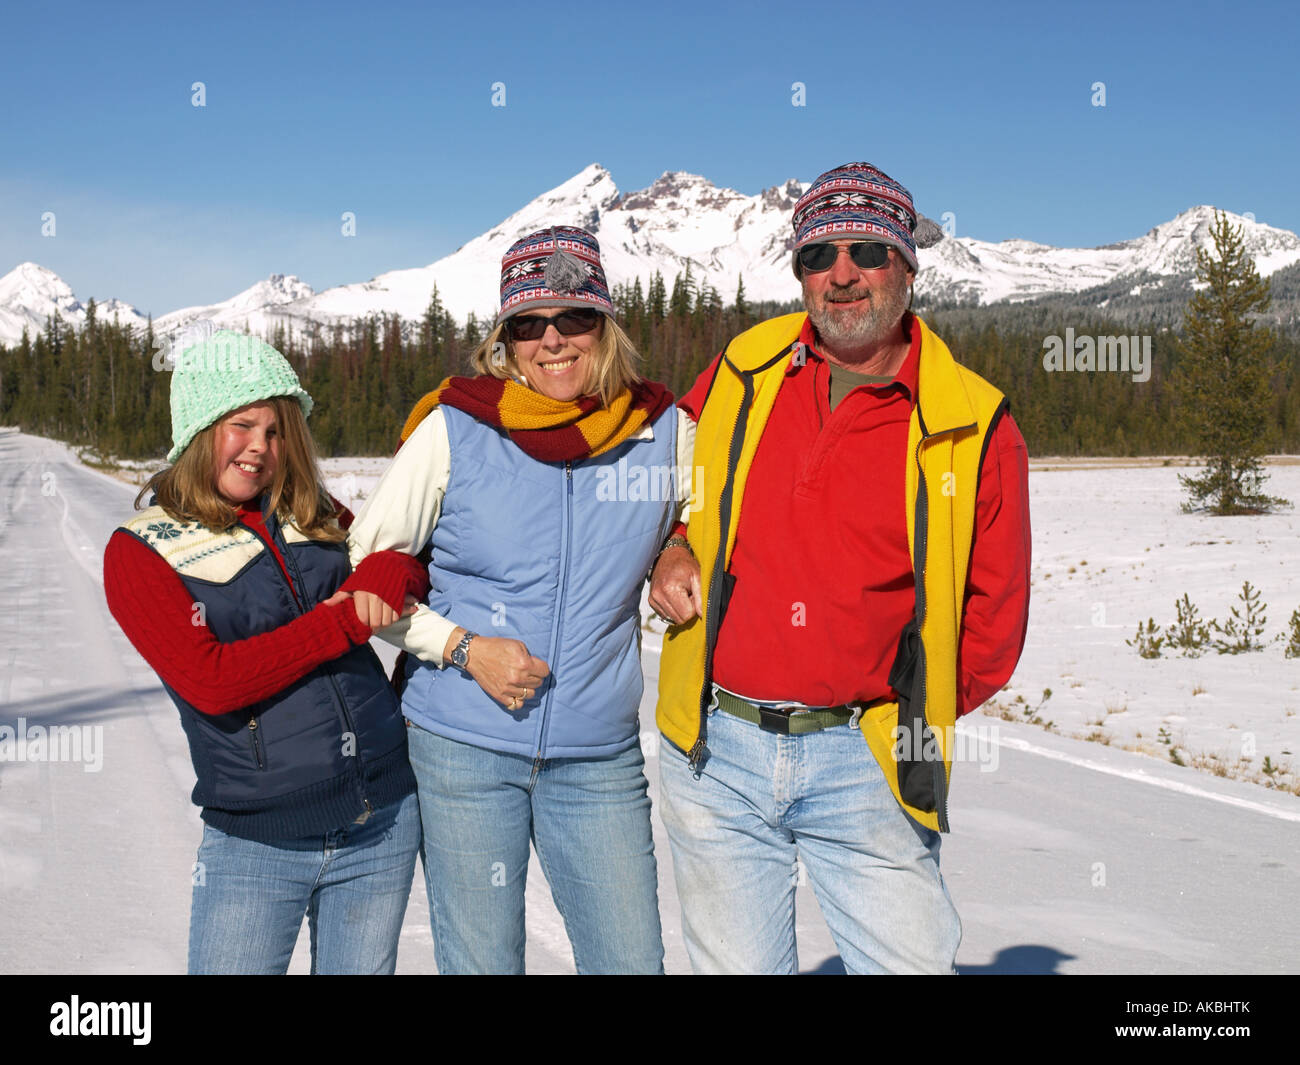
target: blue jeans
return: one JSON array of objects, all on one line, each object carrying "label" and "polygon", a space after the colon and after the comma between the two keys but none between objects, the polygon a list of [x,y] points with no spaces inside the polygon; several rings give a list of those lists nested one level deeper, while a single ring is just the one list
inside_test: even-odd
[{"label": "blue jeans", "polygon": [[398,940],[408,901],[420,840],[419,803],[414,794],[374,812],[365,822],[318,836],[265,843],[234,837],[206,824],[195,868],[190,930],[189,973],[284,974],[287,970],[305,913],[310,923],[312,974],[391,974],[395,971]]},{"label": "blue jeans", "polygon": [[682,913],[683,936],[696,973],[791,973],[798,970],[794,915],[796,883],[806,873],[848,973],[951,973],[962,929],[939,871],[940,834],[919,824],[901,809],[859,729],[847,724],[797,736],[777,735],[717,709],[708,716],[707,758],[696,778],[684,753],[666,740],[661,747],[661,814],[669,837]]},{"label": "blue jeans", "polygon": [[662,973],[663,954],[647,781],[640,747],[603,758],[555,758],[536,763],[532,758],[489,750],[438,736],[412,724],[408,731],[410,760],[417,778],[424,831],[425,876],[439,973],[523,973],[525,940],[525,886],[531,840],[568,933],[578,973]]}]

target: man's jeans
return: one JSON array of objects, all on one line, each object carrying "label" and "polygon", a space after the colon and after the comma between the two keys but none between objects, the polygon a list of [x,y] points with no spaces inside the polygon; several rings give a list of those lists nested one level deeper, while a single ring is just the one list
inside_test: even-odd
[{"label": "man's jeans", "polygon": [[527,756],[497,752],[441,737],[412,724],[408,731],[410,761],[417,777],[423,819],[425,875],[439,973],[523,973],[525,938],[525,886],[531,840],[568,933],[578,973],[662,973],[663,955],[647,780],[639,746],[610,757],[546,759],[539,764]]},{"label": "man's jeans", "polygon": [[241,839],[206,824],[195,868],[190,930],[189,973],[284,974],[287,970],[305,913],[309,921],[313,974],[392,974],[395,970],[399,935],[407,906],[420,840],[419,808],[415,794],[374,812],[365,822],[318,836],[265,843]]},{"label": "man's jeans", "polygon": [[776,735],[715,708],[708,717],[707,758],[696,778],[684,753],[666,740],[661,747],[661,814],[669,836],[682,912],[683,934],[696,973],[791,973],[798,970],[794,915],[795,889],[802,864],[849,973],[951,973],[962,928],[939,871],[940,834],[918,824],[901,809],[859,729],[848,724],[796,736]]}]

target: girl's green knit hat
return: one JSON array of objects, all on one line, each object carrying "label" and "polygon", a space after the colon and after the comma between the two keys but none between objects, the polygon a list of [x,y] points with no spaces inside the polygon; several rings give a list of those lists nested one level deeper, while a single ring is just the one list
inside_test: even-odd
[{"label": "girl's green knit hat", "polygon": [[223,329],[187,348],[177,357],[172,372],[170,400],[174,443],[166,459],[173,464],[196,435],[225,415],[246,405],[278,396],[290,396],[297,399],[305,417],[312,411],[313,399],[301,387],[296,373],[282,354],[266,343],[254,337]]}]

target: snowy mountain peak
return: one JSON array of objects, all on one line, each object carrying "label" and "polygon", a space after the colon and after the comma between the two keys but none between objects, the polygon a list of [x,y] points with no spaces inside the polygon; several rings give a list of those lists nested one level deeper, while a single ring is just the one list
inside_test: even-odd
[{"label": "snowy mountain peak", "polygon": [[[53,270],[32,262],[23,262],[0,279],[0,344],[17,344],[25,329],[31,337],[43,331],[48,320],[57,313],[68,327],[82,329],[86,320],[85,306],[77,299],[71,287]],[[97,315],[100,321],[113,318],[134,328],[143,328],[147,321],[130,304],[112,298],[97,302]]]},{"label": "snowy mountain peak", "polygon": [[1223,214],[1231,224],[1242,228],[1245,247],[1262,275],[1266,275],[1300,258],[1300,238],[1288,231],[1256,222],[1253,217],[1215,209],[1208,205],[1198,205],[1155,227],[1142,237],[1113,246],[1135,251],[1136,269],[1164,275],[1187,274],[1195,270],[1197,250],[1213,251],[1212,230],[1217,212]]},{"label": "snowy mountain peak", "polygon": [[[797,301],[800,289],[790,270],[791,211],[808,184],[792,178],[750,196],[686,171],[665,171],[646,188],[623,194],[605,167],[594,162],[523,206],[449,255],[426,266],[386,272],[366,281],[317,292],[296,276],[276,274],[219,303],[174,311],[157,320],[155,327],[165,335],[201,319],[223,327],[268,335],[280,326],[295,333],[378,314],[398,314],[408,323],[421,319],[436,285],[443,307],[460,322],[471,312],[490,319],[496,313],[501,255],[516,239],[549,225],[579,225],[597,235],[610,285],[646,283],[657,270],[669,282],[689,268],[698,286],[711,285],[728,300],[742,277],[750,300]],[[1139,237],[1095,248],[1058,248],[1018,238],[994,243],[953,236],[919,252],[918,298],[971,300],[983,304],[1083,291],[1131,275],[1191,276],[1198,248],[1209,248],[1215,208],[1198,204]],[[71,326],[84,323],[84,308],[57,274],[34,263],[22,263],[0,279],[0,343],[16,343],[25,325],[33,334],[43,329],[46,318],[57,310]],[[1247,247],[1263,277],[1300,260],[1300,236],[1229,212],[1229,220],[1243,227]],[[107,300],[101,307],[143,327],[144,321],[130,306]]]},{"label": "snowy mountain peak", "polygon": [[[1052,294],[1075,293],[1128,276],[1190,277],[1195,272],[1197,250],[1213,251],[1211,231],[1217,209],[1199,204],[1152,228],[1143,236],[1090,249],[1058,248],[1016,238],[993,243],[966,238],[947,239],[919,253],[920,269],[916,285],[917,296],[932,299],[974,300],[984,304],[1001,300],[1020,301]],[[1300,261],[1300,238],[1293,233],[1257,222],[1250,217],[1222,211],[1231,223],[1242,227],[1246,247],[1262,277]]]},{"label": "snowy mountain peak", "polygon": [[77,305],[73,291],[62,278],[50,269],[30,261],[21,263],[0,279],[0,305],[19,303],[34,305],[39,302],[50,302],[63,306]]},{"label": "snowy mountain peak", "polygon": [[808,183],[803,183],[794,179],[790,179],[783,184],[764,189],[760,196],[764,207],[779,211],[792,212],[797,201],[809,187]]},{"label": "snowy mountain peak", "polygon": [[723,209],[739,200],[748,199],[740,193],[730,189],[720,188],[701,176],[681,171],[666,171],[646,189],[625,195],[617,205],[622,210],[651,210],[655,209],[674,210],[700,209],[709,210]]},{"label": "snowy mountain peak", "polygon": [[313,288],[294,275],[274,274],[226,300],[216,304],[185,308],[171,312],[159,318],[154,325],[161,334],[172,334],[198,320],[212,321],[217,327],[259,333],[273,327],[272,319],[275,309],[309,299],[315,294]]}]

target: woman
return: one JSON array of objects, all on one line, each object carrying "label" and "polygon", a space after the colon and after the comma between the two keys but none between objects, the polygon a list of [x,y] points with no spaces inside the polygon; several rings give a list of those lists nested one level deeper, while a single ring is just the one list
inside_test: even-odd
[{"label": "woman", "polygon": [[350,532],[354,559],[381,548],[431,552],[428,604],[384,635],[408,650],[402,700],[424,823],[425,871],[440,972],[523,972],[524,886],[531,839],[567,929],[579,972],[661,972],[662,954],[650,812],[636,717],[641,694],[639,602],[643,582],[676,515],[677,473],[692,444],[666,389],[638,378],[634,346],[614,321],[596,239],[581,229],[553,226],[514,243],[502,261],[500,310],[493,330],[474,357],[477,377],[449,379],[415,406],[399,452]]},{"label": "woman", "polygon": [[105,551],[105,591],[110,610],[142,657],[155,669],[181,714],[198,780],[192,796],[206,822],[194,872],[189,955],[190,973],[285,973],[306,912],[311,930],[312,973],[392,973],[419,843],[419,818],[399,704],[369,643],[372,629],[394,621],[408,598],[427,594],[427,577],[415,559],[376,553],[352,573],[333,501],[323,489],[306,421],[313,403],[282,354],[257,339],[223,331],[184,351],[172,373],[173,464],[152,477],[135,501],[153,492],[153,505],[115,530]]}]

